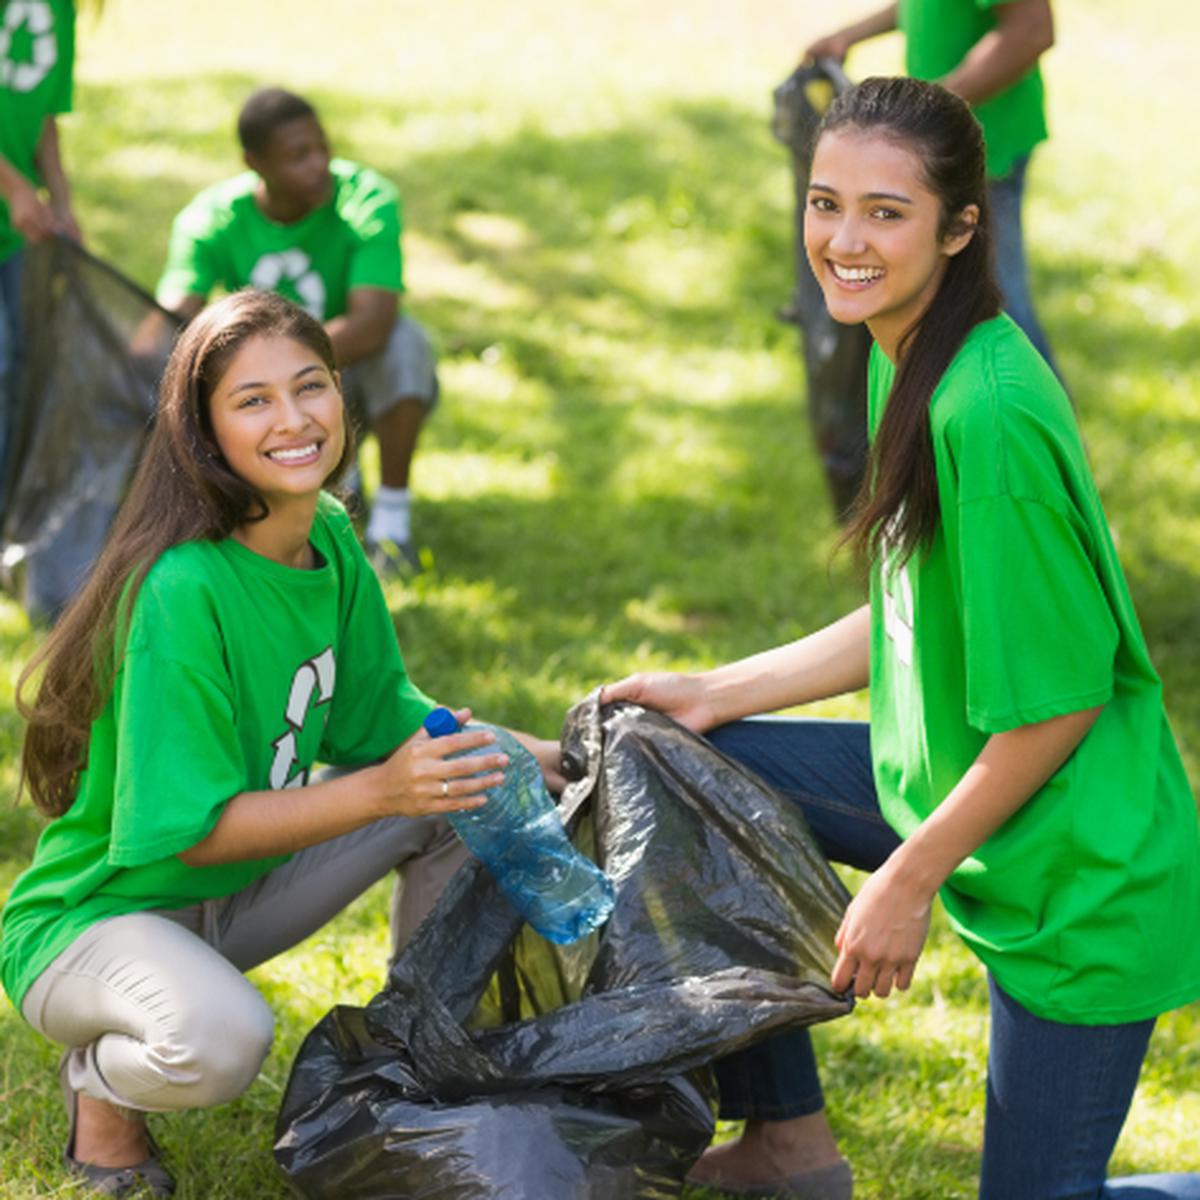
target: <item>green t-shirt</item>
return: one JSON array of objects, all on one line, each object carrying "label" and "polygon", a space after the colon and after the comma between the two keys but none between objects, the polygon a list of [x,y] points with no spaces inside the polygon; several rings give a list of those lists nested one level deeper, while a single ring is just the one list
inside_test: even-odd
[{"label": "green t-shirt", "polygon": [[[40,183],[34,157],[46,117],[72,110],[75,45],[75,8],[73,0],[0,0],[0,154],[34,185]],[[22,248],[23,240],[10,223],[8,205],[0,200],[0,262],[8,260]]]},{"label": "green t-shirt", "polygon": [[183,543],[165,552],[148,574],[134,605],[127,645],[110,699],[92,727],[88,760],[74,805],[42,832],[31,867],[16,881],[4,913],[0,959],[4,987],[18,1008],[30,984],[82,931],[100,919],[135,911],[176,907],[237,892],[285,860],[286,856],[196,868],[176,857],[211,832],[229,798],[242,791],[301,786],[315,761],[359,766],[386,755],[418,728],[433,703],[408,680],[386,602],[342,506],[323,496],[310,538],[323,563],[312,571],[290,569],[255,554],[233,540]]},{"label": "green t-shirt", "polygon": [[[917,79],[938,80],[956,68],[975,44],[997,24],[992,10],[1007,0],[900,0],[898,22],[905,36],[907,72]],[[985,132],[988,178],[1002,178],[1010,172],[1014,163],[1047,137],[1043,81],[1037,65],[1006,90],[973,108]]]},{"label": "green t-shirt", "polygon": [[[931,546],[900,567],[886,560],[872,571],[871,738],[875,776],[883,814],[901,837],[909,836],[953,788],[993,734],[1103,704],[1098,720],[1069,760],[1024,806],[953,872],[941,894],[952,924],[1010,994],[1040,1017],[1077,1024],[1123,1023],[1151,1017],[1200,996],[1200,821],[1093,480],[1070,403],[1052,372],[1007,315],[974,328],[940,382],[929,407],[942,519]],[[876,346],[869,368],[869,428],[877,429],[895,371]]]},{"label": "green t-shirt", "polygon": [[200,192],[177,216],[173,225],[166,266],[157,288],[159,301],[168,305],[189,294],[207,297],[216,287],[231,291],[248,286],[277,291],[305,308],[320,321],[345,314],[349,290],[361,286],[403,291],[400,200],[395,187],[375,171],[341,159],[332,160],[333,193],[329,201],[297,222],[282,225],[265,217],[254,198],[258,175],[248,171]]}]

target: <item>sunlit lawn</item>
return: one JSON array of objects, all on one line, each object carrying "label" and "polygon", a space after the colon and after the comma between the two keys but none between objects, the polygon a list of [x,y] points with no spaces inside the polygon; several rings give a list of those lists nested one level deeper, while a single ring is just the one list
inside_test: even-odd
[{"label": "sunlit lawn", "polygon": [[[428,691],[494,719],[553,734],[566,707],[597,683],[641,667],[710,665],[813,629],[859,600],[846,565],[829,557],[835,533],[808,437],[795,335],[772,316],[791,290],[792,217],[787,160],[768,132],[771,93],[806,40],[825,28],[828,4],[528,0],[507,8],[460,0],[429,6],[354,0],[335,6],[216,0],[202,6],[111,0],[99,24],[82,28],[77,109],[64,138],[91,246],[152,287],[173,213],[196,189],[238,168],[231,130],[239,101],[258,82],[283,82],[315,98],[340,149],[396,177],[406,197],[409,303],[440,340],[445,403],[426,434],[417,470],[418,530],[433,566],[414,586],[389,589],[409,667]],[[1115,0],[1061,0],[1058,45],[1048,65],[1055,140],[1037,157],[1029,215],[1036,294],[1071,389],[1194,782],[1200,780],[1200,449],[1200,298],[1195,287],[1200,169],[1190,137],[1198,14],[1181,0],[1134,9]],[[866,1200],[943,1200],[974,1195],[986,1050],[986,993],[981,969],[938,921],[913,992],[817,1031],[832,1120]],[[155,1121],[186,1198],[283,1196],[270,1154],[274,1111],[298,1041],[332,1003],[365,1001],[382,982],[386,889],[380,885],[319,936],[254,974],[279,1014],[277,1045],[261,1078],[237,1105]],[[7,1010],[0,1018],[0,1198],[73,1194],[57,1163],[65,1126],[52,1077],[54,1051]],[[1116,1164],[1123,1170],[1200,1169],[1200,1014],[1195,1006],[1162,1020]],[[12,792],[19,735],[10,690],[34,640],[18,608],[0,603],[0,788]],[[0,809],[0,895],[27,861],[39,826],[29,809]],[[852,73],[893,69],[899,48],[885,40],[850,62]],[[823,712],[865,717],[865,697],[823,707]]]}]

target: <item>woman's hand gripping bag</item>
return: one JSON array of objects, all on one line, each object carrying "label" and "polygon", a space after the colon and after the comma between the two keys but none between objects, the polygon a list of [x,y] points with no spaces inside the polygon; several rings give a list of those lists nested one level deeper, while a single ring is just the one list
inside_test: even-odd
[{"label": "woman's hand gripping bag", "polygon": [[521,924],[489,874],[475,861],[462,868],[392,968],[386,986],[365,1008],[337,1007],[311,1031],[298,1053],[277,1120],[276,1160],[297,1194],[317,1200],[396,1197],[426,1200],[653,1200],[680,1195],[684,1177],[713,1135],[716,1091],[708,1063],[769,1035],[846,1014],[853,1001],[829,990],[834,938],[848,895],[817,849],[797,807],[668,717],[626,703],[601,707],[595,692],[568,713],[562,740],[570,783],[559,806],[577,841],[614,880],[617,904],[605,927],[572,946],[551,946]]}]

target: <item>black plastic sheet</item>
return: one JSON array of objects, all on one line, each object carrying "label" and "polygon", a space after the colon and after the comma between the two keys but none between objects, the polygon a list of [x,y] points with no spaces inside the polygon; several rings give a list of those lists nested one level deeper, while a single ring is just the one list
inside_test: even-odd
[{"label": "black plastic sheet", "polygon": [[824,58],[800,67],[774,91],[773,133],[791,152],[795,194],[795,292],[783,314],[800,328],[806,374],[810,425],[837,514],[843,517],[852,503],[864,474],[867,452],[867,362],[872,340],[865,325],[839,325],[829,314],[804,250],[803,226],[815,133],[827,104],[850,85],[835,59]]},{"label": "black plastic sheet", "polygon": [[155,390],[174,340],[179,321],[119,272],[64,238],[55,238],[26,249],[24,292],[25,363],[18,389],[4,472],[0,537],[3,581],[35,617],[49,619],[58,613],[85,578],[106,537],[147,433],[155,402]]},{"label": "black plastic sheet", "polygon": [[554,947],[525,928],[488,873],[473,861],[460,871],[392,968],[386,987],[364,1008],[336,1007],[309,1034],[295,1062],[277,1122],[276,1160],[296,1191],[309,1198],[410,1197],[426,1200],[646,1200],[679,1195],[686,1172],[708,1143],[714,1128],[713,1060],[777,1032],[843,1015],[853,1002],[829,991],[834,938],[848,895],[817,849],[797,807],[705,742],[662,715],[624,703],[600,708],[594,693],[569,713],[562,743],[570,783],[560,810],[616,885],[615,912],[601,931],[572,946]]}]

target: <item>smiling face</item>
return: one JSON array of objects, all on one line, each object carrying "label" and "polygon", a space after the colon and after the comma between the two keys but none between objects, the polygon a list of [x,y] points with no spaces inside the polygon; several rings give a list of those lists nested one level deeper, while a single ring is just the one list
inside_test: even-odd
[{"label": "smiling face", "polygon": [[229,467],[263,497],[272,513],[293,500],[312,502],[341,459],[345,437],[342,399],[337,378],[313,350],[290,337],[253,336],[240,346],[214,388],[208,405],[215,439]]},{"label": "smiling face", "polygon": [[[943,217],[940,199],[924,185],[920,162],[913,152],[877,133],[844,127],[822,135],[814,152],[804,223],[805,250],[832,317],[842,324],[865,322],[881,348],[894,362],[901,337],[920,318],[937,291],[950,257],[959,252],[971,238],[971,228],[955,223],[956,232],[942,236]],[[959,216],[969,226],[978,218],[978,212],[972,205]]]}]

